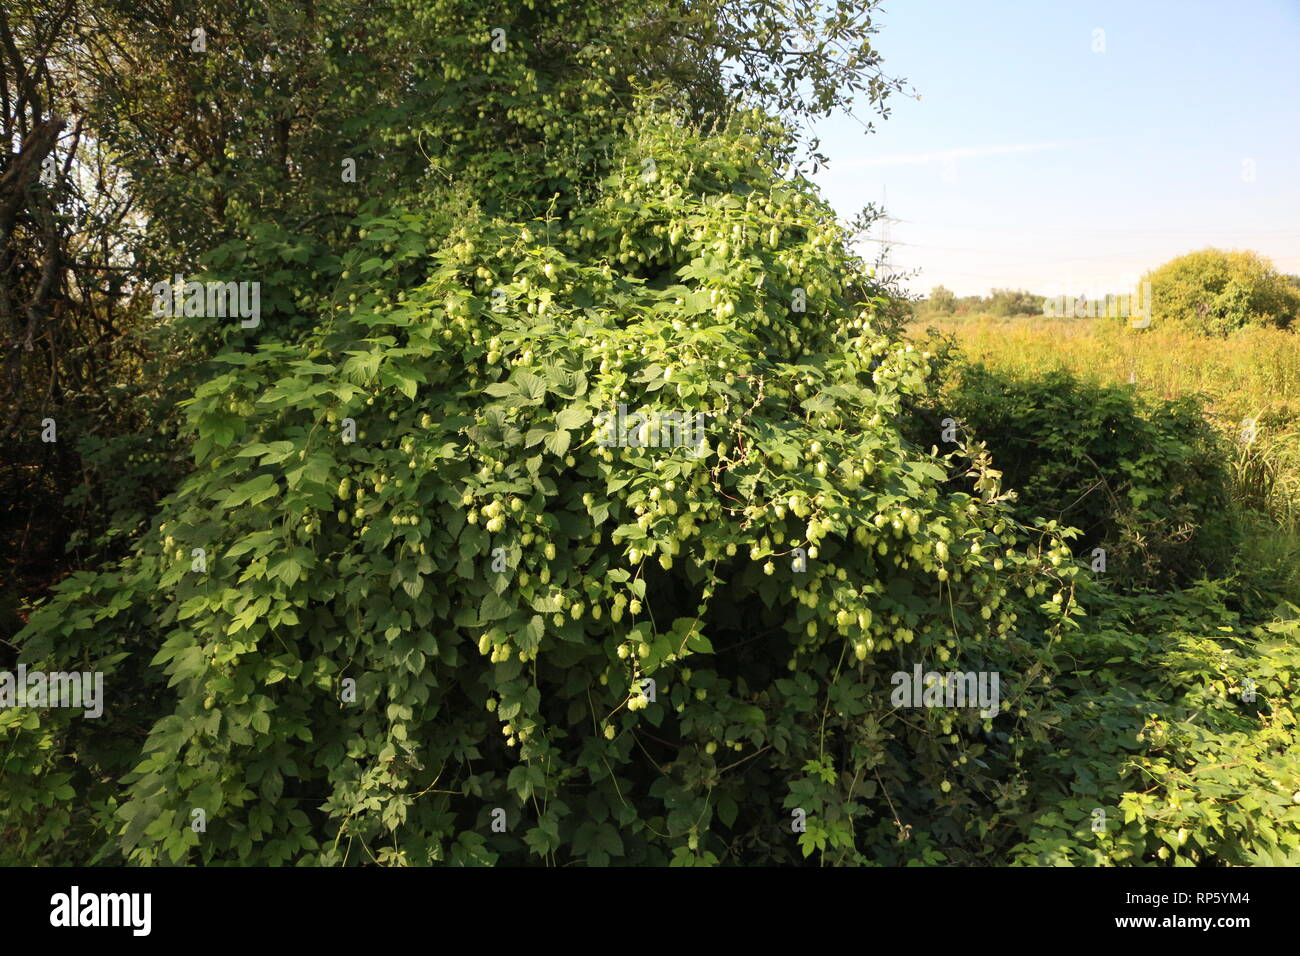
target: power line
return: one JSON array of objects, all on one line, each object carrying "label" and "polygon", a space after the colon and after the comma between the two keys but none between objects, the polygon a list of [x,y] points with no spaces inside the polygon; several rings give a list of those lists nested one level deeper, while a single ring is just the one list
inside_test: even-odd
[{"label": "power line", "polygon": [[1086,229],[1065,225],[1056,226],[1036,224],[1028,227],[979,225],[965,225],[921,222],[898,218],[898,222],[923,228],[1027,234],[1053,230],[1060,230],[1072,236],[1083,234],[1147,237],[1197,237],[1209,234],[1223,236],[1300,238],[1300,232],[1285,229],[1273,230],[1241,230],[1181,229],[1133,229],[1125,228],[1103,229]]}]

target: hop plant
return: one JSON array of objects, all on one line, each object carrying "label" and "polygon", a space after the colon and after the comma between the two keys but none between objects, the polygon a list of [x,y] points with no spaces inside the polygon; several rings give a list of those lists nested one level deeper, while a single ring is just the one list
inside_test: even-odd
[{"label": "hop plant", "polygon": [[[724,847],[706,828],[732,829],[728,843],[769,845],[770,818],[793,793],[823,821],[828,842],[771,848],[778,862],[824,852],[834,863],[898,858],[900,842],[884,820],[922,817],[932,794],[1014,793],[1016,753],[1006,741],[1041,715],[901,713],[889,700],[892,674],[946,654],[963,671],[1058,672],[1052,651],[1077,624],[1078,602],[1044,606],[1020,593],[1034,580],[1067,591],[1078,569],[1041,558],[1065,543],[1060,533],[1017,523],[1003,498],[978,486],[984,465],[960,450],[932,455],[905,438],[902,424],[937,393],[930,362],[872,324],[883,297],[815,189],[785,166],[784,129],[752,112],[712,135],[652,113],[636,121],[601,189],[563,216],[516,222],[475,210],[403,210],[365,219],[374,241],[428,251],[416,284],[395,254],[343,283],[368,300],[325,317],[300,343],[255,349],[204,386],[187,409],[197,440],[195,469],[159,511],[178,540],[204,546],[212,557],[205,577],[142,546],[119,569],[75,580],[35,615],[21,639],[34,656],[99,655],[105,669],[127,672],[159,710],[149,734],[138,739],[117,815],[92,822],[132,862],[343,863],[350,842],[392,846],[414,858],[447,859],[478,820],[477,792],[503,794],[529,823],[526,839],[485,837],[495,860],[583,859],[586,813],[618,818],[621,855],[629,862],[663,862],[697,820],[699,846]],[[681,414],[666,440],[650,446],[644,420],[602,445],[596,417],[620,409]],[[59,715],[25,734],[15,753],[56,761],[74,749]],[[974,830],[945,837],[954,859],[987,860],[984,836]],[[211,808],[205,838],[165,824],[197,805]],[[317,426],[328,414],[366,423],[352,444]],[[754,754],[714,776],[715,737]],[[1010,630],[989,614],[989,594],[1004,590],[1020,621]],[[262,399],[233,419],[225,396],[237,385]],[[499,310],[480,269],[505,286],[511,308]],[[320,514],[308,526],[286,526],[267,514]],[[637,155],[656,156],[657,180],[642,180]],[[699,442],[681,441],[685,421],[705,428]],[[659,682],[658,707],[640,690],[648,677]],[[806,548],[807,569],[792,569],[791,548]],[[806,291],[806,311],[789,309],[793,288]],[[345,678],[355,681],[354,702],[335,690]],[[515,574],[492,572],[495,548]],[[332,512],[352,492],[353,516]],[[961,748],[988,758],[952,763]]]}]

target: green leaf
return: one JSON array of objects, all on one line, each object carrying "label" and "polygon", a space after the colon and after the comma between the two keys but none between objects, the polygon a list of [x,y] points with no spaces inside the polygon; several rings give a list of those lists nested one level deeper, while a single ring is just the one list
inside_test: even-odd
[{"label": "green leaf", "polygon": [[515,372],[514,380],[520,395],[530,404],[540,403],[546,392],[546,385],[543,379],[532,373],[522,369]]},{"label": "green leaf", "polygon": [[256,504],[266,500],[278,494],[280,490],[274,476],[268,473],[262,473],[250,480],[237,485],[224,495],[221,501],[221,507],[228,509],[247,504]]},{"label": "green leaf", "polygon": [[506,617],[515,609],[501,597],[494,593],[490,592],[485,595],[479,608],[478,615],[480,621],[486,623]]},{"label": "green leaf", "polygon": [[570,433],[565,430],[557,430],[547,435],[544,441],[544,447],[554,455],[558,457],[563,456],[567,453],[570,445]]},{"label": "green leaf", "polygon": [[717,801],[716,812],[719,820],[729,827],[733,826],[738,814],[738,805],[735,800],[728,796],[724,795]]},{"label": "green leaf", "polygon": [[589,408],[585,406],[572,406],[559,412],[555,418],[557,429],[571,430],[579,428],[591,419],[591,413]]},{"label": "green leaf", "polygon": [[290,556],[281,559],[271,570],[271,574],[278,577],[287,585],[296,584],[302,574],[302,567],[294,557]]}]

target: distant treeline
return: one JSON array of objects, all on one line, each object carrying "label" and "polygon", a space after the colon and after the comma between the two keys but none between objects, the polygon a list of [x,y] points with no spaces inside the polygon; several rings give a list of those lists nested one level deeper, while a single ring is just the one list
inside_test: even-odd
[{"label": "distant treeline", "polygon": [[1150,300],[1150,282],[1144,292],[1132,291],[1095,297],[1065,295],[1048,297],[1022,290],[992,289],[988,297],[978,296],[956,297],[951,291],[941,286],[936,287],[927,298],[916,303],[915,312],[921,314],[1014,316],[1025,315],[1042,315],[1050,317],[1076,317],[1127,316],[1137,314]]},{"label": "distant treeline", "polygon": [[1300,311],[1300,276],[1280,274],[1269,260],[1255,253],[1207,249],[1177,258],[1142,277],[1142,290],[1124,289],[1101,296],[1045,296],[1018,289],[992,289],[987,297],[978,295],[959,297],[942,285],[933,288],[928,297],[915,300],[913,308],[915,315],[984,315],[1008,317],[1021,315],[1092,316],[1133,314],[1140,298],[1143,311],[1152,303],[1156,316],[1191,321],[1207,332],[1221,333],[1251,325],[1290,327]]},{"label": "distant treeline", "polygon": [[977,295],[958,297],[950,290],[941,285],[932,289],[928,298],[923,298],[916,303],[916,313],[940,313],[957,315],[970,314],[982,314],[1004,316],[1042,314],[1044,303],[1047,297],[1022,290],[992,289],[987,297]]}]

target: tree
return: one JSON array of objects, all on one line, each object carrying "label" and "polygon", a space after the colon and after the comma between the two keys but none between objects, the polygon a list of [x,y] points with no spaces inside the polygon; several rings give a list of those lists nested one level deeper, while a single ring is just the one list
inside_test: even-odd
[{"label": "tree", "polygon": [[1013,316],[1042,314],[1042,298],[1023,290],[993,289],[988,300],[988,310],[991,315],[1008,317]]},{"label": "tree", "polygon": [[1210,248],[1179,257],[1148,273],[1143,280],[1151,282],[1153,320],[1186,323],[1204,332],[1221,335],[1250,326],[1290,327],[1300,309],[1300,296],[1276,270],[1268,259],[1250,251],[1238,252]]},{"label": "tree", "polygon": [[951,291],[940,285],[932,289],[928,303],[931,309],[937,312],[951,314],[956,306],[956,297]]},{"label": "tree", "polygon": [[53,4],[16,2],[0,6],[0,128],[5,146],[0,151],[0,440],[0,497],[11,503],[0,515],[0,633],[15,629],[17,597],[39,591],[71,565],[85,565],[116,554],[178,472],[175,458],[165,462],[150,408],[168,378],[153,356],[172,353],[175,341],[150,341],[141,333],[150,324],[132,302],[141,205],[85,111],[88,87],[74,48],[81,7],[73,0]]}]

